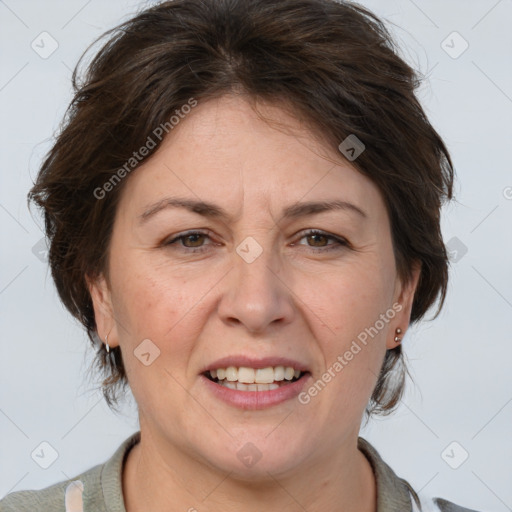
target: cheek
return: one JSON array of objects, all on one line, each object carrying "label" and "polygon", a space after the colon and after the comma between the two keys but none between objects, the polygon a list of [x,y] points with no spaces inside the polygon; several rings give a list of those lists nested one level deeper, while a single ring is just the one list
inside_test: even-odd
[{"label": "cheek", "polygon": [[319,344],[323,361],[319,373],[324,375],[325,379],[330,381],[328,394],[332,394],[332,402],[336,403],[333,413],[356,407],[364,408],[376,382],[386,349],[385,342],[394,313],[392,306],[394,287],[394,266],[389,267],[387,261],[376,258],[371,264],[367,261],[351,265],[335,273],[323,276],[320,282],[316,281],[316,287],[311,286],[312,280],[304,279],[299,297],[305,297],[311,327],[315,325],[313,335]]},{"label": "cheek", "polygon": [[[194,347],[194,342],[199,336],[204,320],[204,310],[199,300],[205,293],[200,287],[188,284],[174,273],[157,271],[155,268],[147,267],[139,261],[136,266],[119,269],[117,274],[118,284],[114,303],[117,323],[120,327],[120,339],[128,382],[141,411],[151,411],[166,410],[169,403],[173,403],[177,412],[182,406],[179,398],[182,388],[180,384],[186,381],[185,373]],[[144,361],[143,353],[150,353],[149,357]]]},{"label": "cheek", "polygon": [[132,355],[142,341],[148,339],[157,346],[160,353],[154,364],[155,368],[160,367],[180,372],[187,368],[187,362],[194,347],[194,341],[199,338],[207,317],[208,291],[214,287],[219,278],[212,271],[208,275],[198,276],[185,275],[177,269],[162,265],[156,265],[147,258],[140,256],[131,263],[125,259],[124,265],[120,264],[113,274],[113,289],[117,291],[113,297],[116,320],[120,327],[120,342],[127,357],[125,364],[127,371],[138,372],[140,364]]},{"label": "cheek", "polygon": [[329,341],[336,346],[342,341],[348,341],[375,323],[392,305],[394,289],[394,267],[389,268],[379,261],[372,264],[362,262],[331,273],[327,273],[315,280],[305,277],[300,286],[299,296],[310,311],[316,315],[315,324],[321,326],[324,333],[320,338]]},{"label": "cheek", "polygon": [[186,281],[170,271],[150,265],[149,258],[137,253],[131,258],[118,259],[116,268],[112,271],[113,288],[116,292],[113,298],[117,320],[127,326],[128,337],[152,336],[156,339],[161,339],[164,333],[172,328],[190,307],[189,303],[195,300],[193,290],[188,289]]}]

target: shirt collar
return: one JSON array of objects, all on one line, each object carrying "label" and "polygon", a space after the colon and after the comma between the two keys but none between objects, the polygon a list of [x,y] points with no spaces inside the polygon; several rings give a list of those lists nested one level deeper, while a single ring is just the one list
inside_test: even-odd
[{"label": "shirt collar", "polygon": [[375,476],[377,491],[377,512],[411,512],[412,508],[412,504],[410,494],[411,487],[406,481],[398,477],[390,467],[384,461],[372,445],[364,439],[360,437],[358,439],[358,448],[367,458],[373,470]]},{"label": "shirt collar", "polygon": [[[367,458],[374,472],[377,490],[377,512],[411,512],[412,504],[409,491],[411,486],[404,480],[398,477],[394,472],[384,461],[372,445],[365,439],[358,437],[358,448]],[[106,507],[108,512],[126,512],[122,490],[122,475],[124,462],[131,448],[140,441],[140,430],[125,440],[110,459],[105,463],[101,475],[101,486]]]}]

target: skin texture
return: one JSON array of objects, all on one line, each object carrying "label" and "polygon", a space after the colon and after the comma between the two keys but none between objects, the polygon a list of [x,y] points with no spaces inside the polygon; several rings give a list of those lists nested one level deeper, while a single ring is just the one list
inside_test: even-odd
[{"label": "skin texture", "polygon": [[[386,349],[394,347],[395,328],[407,329],[418,272],[409,283],[401,283],[396,273],[388,215],[379,189],[341,156],[324,147],[310,130],[278,106],[258,103],[258,110],[267,117],[285,124],[289,130],[277,129],[260,119],[244,96],[227,96],[199,104],[171,133],[157,152],[128,178],[116,215],[110,248],[108,280],[102,277],[90,283],[98,331],[113,346],[121,346],[130,385],[138,405],[142,440],[129,454],[122,479],[127,512],[168,510],[235,511],[319,510],[376,511],[375,483],[369,463],[356,446],[363,413],[376,382]],[[306,364],[312,374],[306,389],[349,349],[353,340],[398,302],[403,308],[306,406],[295,398],[262,410],[245,411],[220,401],[209,392],[199,374],[209,363],[229,355],[289,357]],[[230,217],[226,220],[205,217],[182,208],[165,208],[141,222],[140,215],[152,205],[169,196],[210,201],[224,208]],[[282,210],[292,202],[344,200],[364,211],[364,217],[351,209],[335,210],[289,220],[281,219]],[[160,349],[160,356],[145,367],[133,352],[147,338]],[[249,264],[235,250],[248,236],[256,240],[263,252]],[[236,453],[250,441],[262,455],[253,467],[245,467]],[[337,244],[334,239],[304,235],[311,228],[348,240],[348,245]],[[178,240],[170,246],[163,243],[191,230],[200,230],[208,236]],[[190,252],[201,246],[203,253]]]}]

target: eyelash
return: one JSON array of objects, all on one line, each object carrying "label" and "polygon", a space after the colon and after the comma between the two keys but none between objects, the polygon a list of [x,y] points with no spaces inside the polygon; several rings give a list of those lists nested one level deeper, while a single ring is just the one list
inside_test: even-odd
[{"label": "eyelash", "polygon": [[[318,249],[313,252],[325,252],[333,250],[338,250],[344,248],[349,247],[348,241],[344,239],[313,228],[303,233],[299,240],[306,237],[317,235],[327,238],[326,239],[335,241],[336,243],[329,246],[320,247],[308,246],[313,249]],[[167,241],[163,242],[162,246],[170,246],[181,240],[184,240],[189,237],[199,235],[209,237],[209,234],[199,231],[190,231],[176,237]],[[188,247],[181,245],[179,250],[184,250],[184,252],[193,253],[201,253],[206,251],[209,244],[198,247]]]}]

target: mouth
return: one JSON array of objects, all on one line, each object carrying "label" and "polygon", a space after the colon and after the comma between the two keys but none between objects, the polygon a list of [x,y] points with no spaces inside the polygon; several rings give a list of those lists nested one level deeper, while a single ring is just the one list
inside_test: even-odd
[{"label": "mouth", "polygon": [[291,366],[268,366],[263,368],[241,367],[230,366],[226,368],[219,368],[205,371],[202,375],[214,383],[229,389],[244,392],[266,392],[276,390],[294,383],[309,374],[309,372],[296,369]]},{"label": "mouth", "polygon": [[309,366],[304,362],[279,356],[256,358],[243,354],[224,357],[213,362],[201,370],[200,375],[202,384],[206,392],[215,400],[219,400],[234,408],[249,410],[259,410],[276,406],[295,400],[300,393],[312,378]]}]

